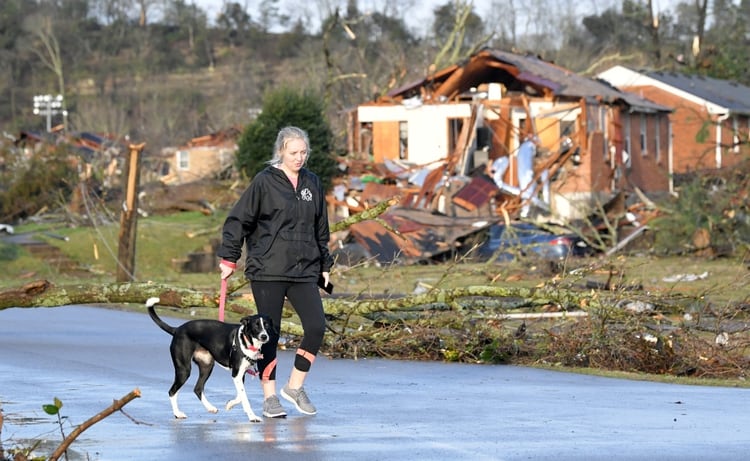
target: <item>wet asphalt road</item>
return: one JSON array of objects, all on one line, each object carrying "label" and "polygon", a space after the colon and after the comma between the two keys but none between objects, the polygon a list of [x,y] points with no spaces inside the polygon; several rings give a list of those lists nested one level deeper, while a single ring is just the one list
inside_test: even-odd
[{"label": "wet asphalt road", "polygon": [[[380,360],[332,360],[319,356],[305,386],[318,409],[318,416],[302,416],[287,404],[288,418],[249,424],[239,406],[229,412],[207,413],[192,393],[195,371],[180,396],[181,409],[189,415],[187,420],[174,420],[166,394],[173,376],[168,351],[169,338],[144,314],[91,307],[70,307],[0,310],[0,406],[6,418],[1,437],[5,449],[24,444],[28,439],[48,440],[46,455],[62,440],[54,418],[40,409],[56,397],[62,399],[66,433],[137,387],[143,396],[88,429],[72,444],[71,459],[118,460],[448,460],[746,460],[750,455],[750,390],[742,389],[674,385],[604,378],[510,366],[451,364]],[[218,407],[234,396],[229,372],[217,367],[207,385],[207,396]],[[256,378],[246,382],[251,403],[257,414],[262,413],[261,392]],[[279,353],[279,379],[286,378],[294,356],[287,350]],[[184,321],[165,316],[169,323],[178,324]]]}]

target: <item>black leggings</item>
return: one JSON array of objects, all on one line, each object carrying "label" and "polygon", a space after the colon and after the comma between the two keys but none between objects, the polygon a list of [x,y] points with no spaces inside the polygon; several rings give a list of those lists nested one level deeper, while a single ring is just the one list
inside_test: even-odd
[{"label": "black leggings", "polygon": [[276,380],[276,359],[284,300],[287,298],[299,317],[301,322],[304,334],[295,358],[295,367],[301,371],[308,371],[322,344],[325,331],[326,321],[323,306],[317,284],[313,282],[260,281],[252,281],[251,287],[258,313],[269,316],[273,322],[274,330],[270,340],[262,346],[261,351],[263,358],[258,361],[258,371],[262,380]]}]

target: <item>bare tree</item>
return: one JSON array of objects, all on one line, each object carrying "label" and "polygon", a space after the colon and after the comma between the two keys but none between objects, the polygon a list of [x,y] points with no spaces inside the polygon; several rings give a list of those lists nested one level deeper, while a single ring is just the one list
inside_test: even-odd
[{"label": "bare tree", "polygon": [[517,8],[514,0],[493,0],[490,10],[490,15],[486,23],[489,24],[494,35],[503,44],[513,47],[517,45],[518,41]]},{"label": "bare tree", "polygon": [[135,0],[139,13],[139,27],[146,27],[151,9],[151,7],[165,2],[165,0]]},{"label": "bare tree", "polygon": [[128,11],[133,7],[132,0],[91,0],[90,3],[91,8],[95,15],[103,20],[104,24],[110,25],[119,21],[126,21],[128,18]]},{"label": "bare tree", "polygon": [[[45,67],[52,71],[56,77],[58,88],[58,93],[63,96],[62,105],[62,110],[66,112],[65,89],[65,81],[63,67],[63,58],[58,40],[55,34],[52,17],[43,15],[35,15],[28,18],[25,24],[25,29],[36,39],[31,47],[32,51],[36,54]],[[67,132],[67,119],[63,116],[64,128]]]},{"label": "bare tree", "polygon": [[433,27],[436,41],[441,44],[430,68],[435,70],[456,62],[472,54],[489,42],[493,33],[485,34],[483,20],[475,13],[472,1],[460,0],[455,0],[435,9],[435,21]]},{"label": "bare tree", "polygon": [[701,52],[701,49],[705,33],[708,8],[708,0],[694,0],[695,9],[697,14],[698,21],[696,25],[696,33],[693,40],[692,51],[693,58],[697,60]]},{"label": "bare tree", "polygon": [[652,53],[654,57],[656,66],[660,65],[661,59],[660,28],[659,13],[654,4],[653,0],[647,0],[647,6],[650,18],[648,28],[651,38],[653,50]]}]

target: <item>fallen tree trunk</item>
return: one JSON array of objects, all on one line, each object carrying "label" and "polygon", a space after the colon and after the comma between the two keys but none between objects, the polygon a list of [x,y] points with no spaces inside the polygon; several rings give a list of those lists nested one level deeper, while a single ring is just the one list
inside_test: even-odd
[{"label": "fallen tree trunk", "polygon": [[[589,292],[581,293],[552,286],[529,288],[513,286],[468,286],[451,289],[432,289],[420,295],[384,297],[376,299],[344,294],[323,298],[324,307],[329,320],[329,328],[334,335],[329,341],[339,341],[362,332],[371,331],[381,325],[415,321],[438,315],[457,315],[467,321],[474,319],[502,318],[506,310],[554,305],[555,310],[566,312],[583,310],[601,305],[598,297]],[[113,304],[144,304],[150,297],[158,297],[161,306],[183,309],[199,308],[218,309],[219,301],[218,290],[208,292],[153,283],[139,283],[133,282],[91,285],[56,286],[44,279],[0,292],[0,310],[12,307],[49,307],[70,305]],[[228,292],[230,296],[226,304],[227,312],[242,316],[257,312],[252,296],[232,296],[249,282],[237,280],[231,283]],[[288,312],[280,327],[283,334],[300,337],[304,335],[297,316]]]},{"label": "fallen tree trunk", "polygon": [[19,287],[10,289],[0,292],[0,310],[13,307],[50,307],[81,304],[110,304],[143,303],[150,297],[160,297],[162,305],[184,308],[195,306],[218,306],[218,296],[214,293],[210,293],[152,283],[137,283],[133,282],[92,285],[79,285],[57,286],[45,280],[38,280]]},{"label": "fallen tree trunk", "polygon": [[[373,299],[364,299],[356,295],[341,295],[323,298],[325,312],[329,318],[328,327],[335,336],[327,341],[339,341],[359,332],[370,331],[378,325],[415,321],[442,313],[458,315],[466,320],[474,319],[503,318],[508,309],[532,308],[551,305],[563,312],[577,311],[576,316],[580,315],[581,309],[600,306],[597,298],[571,291],[545,287],[533,288],[490,286],[470,286],[445,290],[433,289],[421,295]],[[70,305],[111,304],[144,304],[148,298],[159,297],[159,305],[182,309],[199,308],[218,309],[219,294],[215,291],[206,292],[152,283],[116,283],[101,285],[84,285],[56,286],[44,279],[19,287],[0,292],[0,310],[13,307],[49,307]],[[252,297],[234,296],[226,304],[226,311],[242,316],[257,312]],[[303,330],[296,315],[289,315],[282,321],[281,330],[283,334],[299,337],[303,337]],[[230,294],[245,286],[248,282],[234,282],[229,289]]]},{"label": "fallen tree trunk", "polygon": [[325,300],[326,313],[333,315],[346,313],[364,315],[375,312],[394,311],[423,310],[425,306],[432,304],[445,304],[450,305],[452,310],[460,310],[464,308],[459,301],[472,298],[488,297],[493,298],[508,298],[513,299],[513,308],[549,305],[555,305],[563,309],[581,309],[599,305],[599,300],[588,293],[577,293],[572,291],[546,287],[534,288],[499,286],[469,286],[444,290],[433,290],[420,295],[396,298],[376,299],[354,299],[338,298]]},{"label": "fallen tree trunk", "polygon": [[[40,280],[0,292],[0,310],[13,307],[50,307],[81,304],[140,304],[152,297],[159,297],[160,305],[181,308],[201,307],[218,308],[218,295],[216,291],[206,292],[148,282],[140,283],[133,282],[91,285],[77,285],[57,286],[46,280]],[[430,305],[450,306],[451,310],[462,310],[465,306],[459,301],[477,297],[512,298],[513,307],[529,307],[552,304],[564,309],[577,309],[589,307],[598,301],[587,293],[583,294],[558,289],[488,286],[471,286],[444,290],[432,290],[421,295],[380,299],[363,299],[359,296],[328,298],[323,299],[327,315],[364,315],[385,311],[412,311],[429,310]],[[244,298],[234,298],[231,302],[234,306],[233,311],[242,314],[248,309],[255,310],[253,300]],[[247,282],[233,283],[227,292],[232,293],[244,286]]]},{"label": "fallen tree trunk", "polygon": [[[376,299],[363,299],[355,294],[324,298],[329,334],[325,335],[325,353],[333,357],[377,357],[492,363],[559,363],[565,365],[634,370],[682,375],[688,373],[698,376],[745,376],[748,358],[743,354],[744,348],[717,347],[713,341],[707,342],[687,329],[667,329],[661,316],[639,315],[617,306],[618,292],[579,291],[550,285],[532,288],[496,286],[473,286],[442,290],[434,289],[421,295]],[[0,292],[0,310],[10,307],[46,307],[76,304],[106,304],[143,303],[150,297],[159,297],[162,305],[183,309],[199,307],[218,308],[218,294],[149,283],[128,283],[104,285],[55,286],[44,280]],[[303,333],[299,320],[290,309],[285,309],[280,331],[287,339],[279,347],[294,348]],[[227,302],[227,311],[239,315],[253,314],[256,310],[251,296],[235,296]],[[673,340],[686,355],[678,354],[671,346]],[[508,313],[508,309],[528,308],[526,312]],[[656,339],[657,343],[648,342],[644,330]],[[233,292],[246,284],[238,283],[231,288]]]}]

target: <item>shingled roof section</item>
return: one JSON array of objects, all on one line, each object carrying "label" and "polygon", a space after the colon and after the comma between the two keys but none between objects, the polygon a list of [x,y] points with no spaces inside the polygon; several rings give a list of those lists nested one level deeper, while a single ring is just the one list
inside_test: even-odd
[{"label": "shingled roof section", "polygon": [[653,79],[722,107],[736,113],[750,114],[750,88],[734,81],[722,80],[704,76],[655,71],[638,71]]}]

